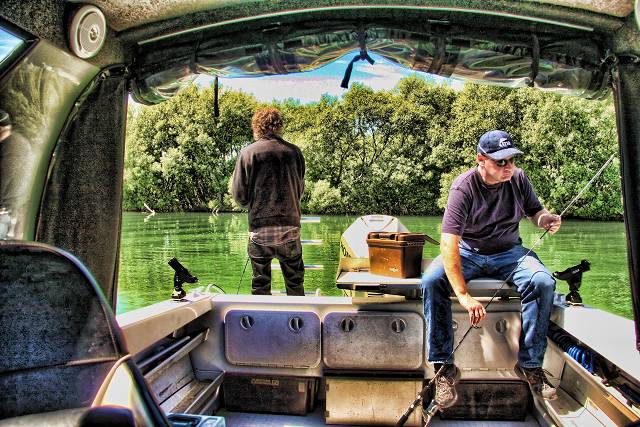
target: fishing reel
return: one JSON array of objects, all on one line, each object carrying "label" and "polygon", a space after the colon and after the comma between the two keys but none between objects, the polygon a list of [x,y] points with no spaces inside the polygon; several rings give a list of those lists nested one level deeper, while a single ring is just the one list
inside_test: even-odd
[{"label": "fishing reel", "polygon": [[578,264],[568,268],[560,272],[554,272],[553,276],[558,279],[567,281],[569,285],[569,293],[565,296],[566,302],[570,305],[583,305],[582,299],[578,291],[581,285],[582,273],[590,270],[590,264],[587,260],[583,260]]},{"label": "fishing reel", "polygon": [[194,283],[198,281],[198,278],[190,274],[188,270],[174,257],[167,263],[172,267],[174,271],[174,275],[173,280],[174,290],[172,293],[171,298],[175,300],[180,300],[186,296],[186,292],[182,287],[183,283]]}]

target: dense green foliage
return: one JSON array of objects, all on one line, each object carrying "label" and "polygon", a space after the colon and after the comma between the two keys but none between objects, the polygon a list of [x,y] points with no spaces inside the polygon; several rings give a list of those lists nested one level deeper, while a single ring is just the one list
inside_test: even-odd
[{"label": "dense green foliage", "polygon": [[[277,104],[285,115],[285,138],[301,147],[307,162],[306,186],[302,209],[309,213],[336,213],[440,214],[445,204],[450,184],[456,175],[474,165],[477,140],[486,130],[503,129],[510,133],[526,154],[517,162],[529,175],[543,204],[558,213],[616,149],[615,117],[611,101],[589,101],[545,93],[531,89],[516,90],[467,84],[459,93],[445,86],[434,86],[417,77],[403,78],[393,91],[378,91],[356,84],[340,99],[325,97],[317,103],[304,105],[291,101]],[[211,89],[199,90],[194,85],[168,102],[153,107],[143,107],[133,112],[128,129],[124,209],[141,210],[144,202],[159,211],[224,210],[235,209],[228,193],[228,183],[239,148],[251,141],[250,119],[258,103],[252,96],[229,91],[222,92],[220,103],[221,117],[213,119],[213,94]],[[617,160],[566,216],[596,219],[620,218],[622,214],[619,167]]]},{"label": "dense green foliage", "polygon": [[220,117],[213,119],[213,89],[198,90],[196,86],[191,86],[171,100],[150,108],[143,107],[132,112],[127,130],[127,139],[125,165],[125,187],[124,208],[128,210],[142,210],[144,202],[157,211],[195,211],[228,209],[231,205],[228,189],[228,180],[233,170],[238,152],[252,138],[251,119],[257,105],[255,99],[245,94],[225,91],[220,98]]}]

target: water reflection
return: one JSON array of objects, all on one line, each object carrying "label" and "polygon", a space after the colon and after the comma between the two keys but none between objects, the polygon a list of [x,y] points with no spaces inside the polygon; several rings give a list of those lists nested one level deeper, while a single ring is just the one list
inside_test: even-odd
[{"label": "water reflection", "polygon": [[[240,281],[247,257],[247,214],[218,214],[196,213],[156,214],[145,221],[146,213],[124,213],[123,220],[117,313],[121,313],[169,298],[173,288],[173,271],[167,263],[174,255],[194,275],[199,278],[198,285],[205,286],[212,284],[218,286],[228,293],[249,294],[251,287],[251,273],[249,267]],[[624,224],[620,222],[601,222],[566,220],[557,235],[547,235],[535,250],[551,271],[561,271],[587,258],[591,263],[591,270],[584,274],[581,294],[585,303],[631,318],[631,297],[629,289]],[[305,275],[305,290],[310,291],[321,290],[322,295],[342,295],[334,285],[339,256],[339,244],[341,233],[357,218],[346,216],[324,216],[319,223],[303,223],[301,239],[306,240],[322,240],[322,245],[304,245],[304,264],[322,264],[323,270],[308,270]],[[400,217],[401,222],[411,231],[424,233],[439,238],[441,217]],[[525,245],[532,245],[543,233],[526,220],[521,223],[521,234]],[[284,290],[284,282],[280,271],[274,270],[272,286],[273,290]],[[426,258],[433,258],[440,252],[437,246],[427,243],[422,254]],[[566,282],[558,282],[558,291],[568,293]]]}]

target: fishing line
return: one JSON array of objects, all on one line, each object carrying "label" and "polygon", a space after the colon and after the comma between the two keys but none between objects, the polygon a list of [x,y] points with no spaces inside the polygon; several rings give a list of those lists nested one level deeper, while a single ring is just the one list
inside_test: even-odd
[{"label": "fishing line", "polygon": [[[424,395],[429,388],[435,381],[447,365],[443,363],[434,376],[418,395],[414,401],[396,423],[396,427],[403,426],[413,411],[424,399]],[[531,247],[521,259],[507,277],[496,290],[484,308],[485,312],[503,287],[512,277],[523,262],[548,233],[551,227],[547,227],[543,233],[531,246]],[[568,204],[561,212],[558,216],[562,217],[568,210],[585,192],[599,177],[616,156],[613,153],[610,157],[582,189]],[[458,343],[447,358],[448,361],[455,353],[468,335],[472,329],[479,329],[479,327],[470,325]]]},{"label": "fishing line", "polygon": [[571,201],[567,206],[560,214],[561,218],[566,212],[579,198],[597,179],[611,162],[612,162],[616,154],[612,154],[609,159],[605,163],[585,186]]},{"label": "fishing line", "polygon": [[250,258],[248,257],[247,257],[242,273],[239,281],[237,287],[236,294],[240,294],[239,293],[240,286],[246,270]]}]

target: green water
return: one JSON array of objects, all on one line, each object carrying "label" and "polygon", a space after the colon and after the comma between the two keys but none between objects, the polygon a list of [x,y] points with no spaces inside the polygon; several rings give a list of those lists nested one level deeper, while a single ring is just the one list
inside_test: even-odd
[{"label": "green water", "polygon": [[[199,281],[196,286],[214,284],[222,288],[227,293],[251,293],[251,265],[240,280],[246,260],[247,214],[227,214],[211,215],[204,213],[157,214],[145,220],[146,215],[141,213],[124,213],[123,218],[117,313],[122,313],[170,298],[172,287],[173,270],[166,264],[174,255]],[[563,270],[587,258],[591,263],[591,270],[584,274],[581,294],[585,303],[632,319],[631,297],[629,288],[624,227],[622,222],[567,221],[556,235],[547,235],[535,250],[551,271]],[[341,234],[357,217],[337,216],[322,216],[320,223],[303,223],[302,228],[302,239],[322,239],[322,245],[304,245],[303,252],[305,264],[322,264],[323,270],[307,270],[305,277],[305,289],[310,292],[320,288],[323,295],[341,295],[334,282],[339,256],[339,242]],[[399,217],[402,223],[412,232],[424,232],[438,239],[441,217]],[[542,233],[526,221],[521,222],[521,233],[525,246],[530,247]],[[284,284],[280,271],[274,270],[272,284],[273,290],[284,290]],[[423,256],[432,259],[438,254],[438,247],[426,243]],[[565,282],[558,282],[558,291],[565,293],[569,290]],[[187,290],[193,289],[195,285],[185,285]]]}]

